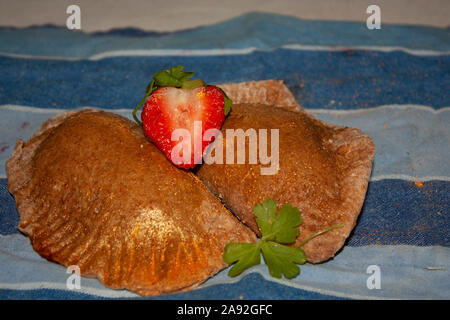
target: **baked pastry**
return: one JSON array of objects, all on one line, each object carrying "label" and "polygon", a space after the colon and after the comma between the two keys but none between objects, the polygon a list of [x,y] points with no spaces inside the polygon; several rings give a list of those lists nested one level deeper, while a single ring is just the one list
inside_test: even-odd
[{"label": "baked pastry", "polygon": [[[332,226],[343,224],[342,228],[333,230],[311,240],[303,247],[309,262],[318,263],[333,257],[342,246],[354,227],[363,204],[375,153],[374,141],[359,129],[335,126],[321,122],[302,110],[292,99],[284,97],[267,97],[248,93],[247,98],[252,104],[238,104],[234,105],[221,130],[223,137],[223,154],[226,154],[227,145],[234,146],[234,162],[230,164],[204,164],[195,173],[222,202],[256,233],[260,235],[253,213],[253,205],[271,197],[280,207],[287,202],[300,209],[303,219],[296,245],[315,233]],[[261,175],[261,168],[269,167],[258,159],[257,164],[250,164],[248,160],[243,164],[237,164],[237,140],[227,139],[226,130],[231,129],[240,129],[244,131],[251,129],[279,129],[279,169],[275,174]],[[239,85],[235,85],[235,90],[226,91],[229,96],[234,101],[243,102],[233,94],[240,91]],[[264,81],[263,86],[283,86],[282,82],[270,84]],[[245,151],[249,152],[249,139],[245,139]],[[271,140],[268,132],[268,143],[267,150],[271,150]],[[269,101],[276,105],[254,104]],[[241,92],[241,96],[247,95]],[[266,88],[265,92],[271,91]]]},{"label": "baked pastry", "polygon": [[252,103],[257,104],[262,104],[282,107],[294,111],[300,111],[301,107],[297,103],[296,99],[288,88],[283,82],[282,80],[264,80],[260,81],[254,81],[238,83],[228,83],[219,85],[220,88],[223,89],[232,100],[234,104],[241,104],[245,103],[250,104]]},{"label": "baked pastry", "polygon": [[251,242],[256,240],[255,234],[237,220],[207,189],[193,173],[175,168],[154,145],[146,140],[140,127],[121,116],[101,111],[87,110],[79,112],[71,111],[58,115],[44,123],[39,131],[26,142],[19,140],[11,157],[6,164],[9,191],[14,195],[20,217],[19,229],[29,237],[33,247],[42,257],[66,266],[78,265],[83,276],[96,277],[105,285],[115,289],[125,288],[143,295],[151,295],[190,289],[196,286],[226,266],[222,259],[223,249],[228,242]]}]

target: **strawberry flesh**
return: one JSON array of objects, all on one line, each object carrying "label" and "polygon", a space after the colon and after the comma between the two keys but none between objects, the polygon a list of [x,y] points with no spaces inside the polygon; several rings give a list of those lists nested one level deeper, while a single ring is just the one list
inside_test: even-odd
[{"label": "strawberry flesh", "polygon": [[[153,92],[145,103],[141,117],[143,126],[144,134],[165,154],[168,159],[181,168],[192,168],[198,163],[200,163],[206,148],[212,141],[203,141],[203,135],[207,129],[220,129],[225,118],[224,103],[224,97],[222,91],[218,88],[214,86],[202,86],[194,89],[183,89],[172,87],[162,87]],[[190,159],[181,163],[175,163],[172,159],[172,149],[181,142],[179,141],[172,141],[172,135],[175,129],[185,129],[190,135],[190,139],[186,141],[183,137],[182,143],[186,143],[190,144],[191,155],[184,159]],[[201,121],[201,132],[199,125]]]}]

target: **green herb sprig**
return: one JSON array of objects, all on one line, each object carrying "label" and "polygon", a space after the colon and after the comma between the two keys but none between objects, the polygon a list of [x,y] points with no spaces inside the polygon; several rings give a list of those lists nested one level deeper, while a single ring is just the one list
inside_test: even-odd
[{"label": "green herb sprig", "polygon": [[235,263],[228,273],[229,276],[234,277],[240,274],[245,270],[255,265],[260,265],[261,251],[270,273],[273,277],[280,278],[284,275],[288,279],[294,278],[300,273],[300,269],[297,264],[302,264],[306,263],[306,256],[304,251],[300,247],[312,239],[326,232],[342,227],[344,225],[338,225],[330,227],[312,235],[306,239],[297,247],[285,246],[295,241],[300,232],[298,228],[302,222],[301,214],[299,210],[289,204],[284,204],[276,215],[277,203],[271,199],[267,199],[261,204],[255,205],[254,210],[255,218],[262,235],[261,239],[256,243],[228,243],[225,248],[223,255],[223,260],[230,264]]}]

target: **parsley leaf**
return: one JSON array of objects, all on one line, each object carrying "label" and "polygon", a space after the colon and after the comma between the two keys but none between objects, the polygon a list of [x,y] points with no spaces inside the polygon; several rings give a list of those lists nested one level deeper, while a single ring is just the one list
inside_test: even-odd
[{"label": "parsley leaf", "polygon": [[258,225],[262,235],[265,236],[272,234],[272,224],[275,219],[276,215],[276,203],[273,199],[268,199],[263,201],[262,205],[260,204],[256,204],[253,211]]},{"label": "parsley leaf", "polygon": [[273,199],[268,199],[263,201],[262,205],[260,204],[255,205],[254,212],[257,222],[264,240],[272,240],[281,243],[289,244],[295,241],[299,233],[299,229],[297,228],[302,222],[301,214],[297,208],[293,207],[289,204],[284,205],[276,216],[276,203]]},{"label": "parsley leaf", "polygon": [[299,234],[299,229],[297,228],[302,222],[300,211],[296,208],[291,206],[290,204],[285,204],[281,209],[275,219],[272,225],[272,232],[275,238],[275,241],[279,243],[288,244],[294,242]]},{"label": "parsley leaf", "polygon": [[306,258],[305,254],[303,250],[299,248],[286,246],[270,241],[264,241],[261,247],[264,259],[269,269],[269,273],[274,277],[281,278],[282,274],[289,279],[293,278],[300,273],[300,268],[295,264],[303,264],[306,262]]},{"label": "parsley leaf", "polygon": [[245,269],[249,268],[254,265],[260,264],[260,248],[259,244],[251,243],[229,243],[225,248],[223,256],[224,261],[228,263],[233,263],[238,261],[230,270],[228,274],[230,277],[236,276],[243,272]]},{"label": "parsley leaf", "polygon": [[232,277],[241,274],[244,270],[260,263],[260,259],[261,251],[270,274],[274,277],[281,278],[283,274],[288,279],[295,278],[300,272],[300,268],[296,265],[306,263],[306,256],[304,251],[300,247],[313,238],[331,230],[342,227],[344,225],[337,225],[323,230],[309,237],[297,247],[283,245],[294,243],[299,233],[298,227],[302,222],[301,214],[298,209],[288,204],[283,205],[278,214],[276,213],[277,205],[275,201],[271,199],[267,199],[260,204],[256,204],[254,208],[254,215],[262,236],[259,242],[255,243],[228,243],[224,249],[223,260],[227,263],[236,263],[229,271],[228,275]]}]

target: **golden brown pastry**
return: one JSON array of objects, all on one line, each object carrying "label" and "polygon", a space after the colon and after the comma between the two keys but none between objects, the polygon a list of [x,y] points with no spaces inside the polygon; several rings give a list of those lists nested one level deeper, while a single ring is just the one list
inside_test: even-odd
[{"label": "golden brown pastry", "polygon": [[[341,224],[345,227],[333,230],[311,240],[304,247],[308,261],[316,263],[329,259],[339,250],[355,225],[365,197],[375,151],[375,147],[371,139],[358,129],[329,125],[315,119],[303,111],[293,112],[273,106],[252,104],[236,104],[225,121],[221,131],[223,135],[223,154],[226,154],[226,146],[233,143],[232,139],[227,139],[227,129],[256,129],[279,129],[279,170],[273,175],[261,175],[261,169],[269,166],[261,164],[260,160],[255,164],[249,164],[249,156],[244,164],[237,164],[237,141],[234,142],[235,152],[234,164],[204,164],[197,170],[197,175],[208,187],[215,194],[254,231],[260,234],[253,213],[253,205],[271,197],[280,207],[287,202],[300,209],[303,219],[296,245],[311,235],[328,227]],[[260,98],[254,95],[248,98],[251,102],[268,101],[265,97]],[[268,133],[268,150],[271,150],[272,139]],[[245,151],[249,152],[249,139],[245,140]],[[275,99],[275,103],[282,104],[284,100]],[[229,92],[230,99],[235,99],[233,92]],[[220,143],[218,138],[214,143]]]},{"label": "golden brown pastry", "polygon": [[57,116],[44,123],[39,131],[28,142],[18,141],[13,154],[6,164],[9,190],[14,195],[20,216],[19,229],[30,238],[32,246],[41,256],[66,266],[76,265],[80,267],[82,275],[97,278],[108,287],[129,289],[143,295],[151,295],[189,289],[196,286],[226,266],[222,259],[223,248],[229,241],[255,242],[255,235],[242,224],[222,205],[192,173],[175,168],[154,145],[147,141],[139,127],[127,119],[111,113],[88,110],[80,112],[68,112]]}]

